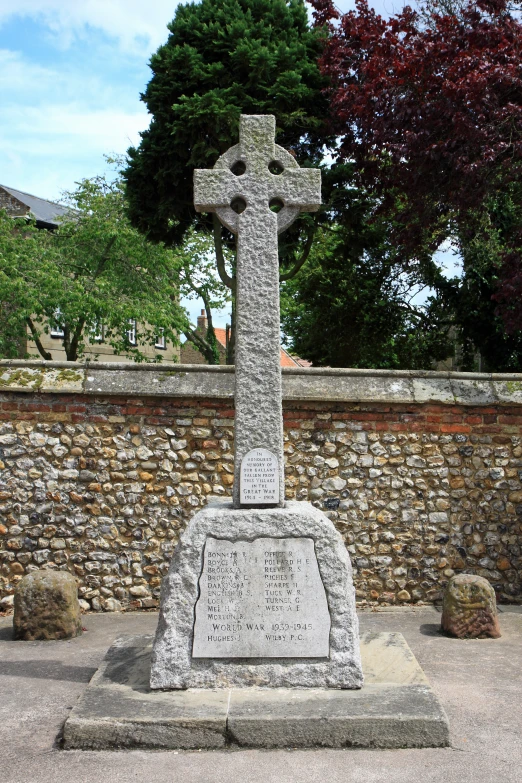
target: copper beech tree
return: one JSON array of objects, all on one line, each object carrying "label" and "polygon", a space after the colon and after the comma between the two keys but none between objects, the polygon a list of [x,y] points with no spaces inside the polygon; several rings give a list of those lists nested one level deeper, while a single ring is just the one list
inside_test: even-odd
[{"label": "copper beech tree", "polygon": [[363,184],[380,194],[383,210],[394,210],[397,242],[410,252],[430,241],[434,249],[444,238],[451,237],[465,259],[478,256],[469,250],[481,245],[495,269],[492,292],[508,332],[522,329],[522,198],[522,24],[520,20],[520,4],[499,0],[453,0],[423,0],[419,12],[408,7],[386,21],[362,0],[356,0],[356,10],[341,15],[331,0],[312,0],[316,25],[326,28],[327,40],[320,64],[323,74],[330,79],[331,129],[340,136],[340,157],[354,161]]}]

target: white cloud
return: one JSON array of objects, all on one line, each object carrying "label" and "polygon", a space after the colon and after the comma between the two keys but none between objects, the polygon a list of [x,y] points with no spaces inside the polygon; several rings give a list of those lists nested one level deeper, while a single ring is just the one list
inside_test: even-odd
[{"label": "white cloud", "polygon": [[462,265],[462,261],[455,245],[449,240],[445,240],[434,254],[434,259],[441,269],[443,275],[448,279],[455,277],[461,277],[463,272]]},{"label": "white cloud", "polygon": [[148,127],[149,119],[145,106],[138,100],[138,91],[130,90],[127,95],[122,87],[89,73],[72,69],[57,69],[28,61],[17,53],[0,50],[0,99],[2,107],[2,122],[0,126],[0,182],[45,198],[58,199],[62,191],[72,189],[77,180],[100,173],[105,167],[104,154],[124,154],[128,147],[139,143],[139,132]]},{"label": "white cloud", "polygon": [[[5,49],[0,49],[0,90],[8,90],[16,93],[21,89],[25,90],[28,86],[27,77],[22,57],[16,52]],[[31,75],[39,83],[47,81],[55,76],[51,70],[39,65],[33,65],[33,70]]]},{"label": "white cloud", "polygon": [[94,111],[84,111],[81,106],[56,104],[37,107],[14,108],[2,111],[5,122],[0,126],[0,158],[3,183],[51,199],[57,199],[63,190],[72,189],[75,181],[101,172],[104,167],[103,154],[123,154],[129,146],[139,143],[139,132],[148,126],[149,118],[145,111],[129,112],[107,108]]},{"label": "white cloud", "polygon": [[80,72],[76,68],[59,69],[27,59],[20,53],[6,49],[0,49],[0,91],[2,110],[11,103],[21,106],[45,103],[49,96],[59,96],[61,101],[78,100],[78,96],[97,105],[111,102],[114,98],[115,89],[108,83],[84,69]]},{"label": "white cloud", "polygon": [[23,149],[30,143],[32,152],[43,154],[51,147],[58,146],[74,149],[83,148],[101,152],[106,151],[124,152],[129,145],[139,143],[139,132],[148,127],[149,118],[145,111],[127,112],[116,109],[100,109],[93,111],[84,111],[80,105],[58,104],[39,107],[17,107],[15,111],[3,111],[7,126],[0,129],[0,140],[4,134],[9,138],[10,150],[13,154]]},{"label": "white cloud", "polygon": [[59,200],[63,190],[74,190],[74,183],[86,177],[91,177],[104,171],[106,167],[104,154],[123,154],[130,145],[139,143],[139,131],[147,127],[149,119],[145,113],[128,113],[107,109],[85,113],[78,107],[56,106],[18,111],[16,120],[12,112],[2,112],[9,126],[0,127],[0,167],[1,183],[52,200]]},{"label": "white cloud", "polygon": [[133,52],[150,52],[166,41],[168,33],[166,26],[172,19],[179,0],[154,0],[147,2],[143,0],[0,0],[0,24],[14,18],[30,18],[45,26],[56,38],[57,43],[63,47],[71,46],[75,37],[88,34],[90,28],[103,31],[107,35],[118,40],[123,49]]}]

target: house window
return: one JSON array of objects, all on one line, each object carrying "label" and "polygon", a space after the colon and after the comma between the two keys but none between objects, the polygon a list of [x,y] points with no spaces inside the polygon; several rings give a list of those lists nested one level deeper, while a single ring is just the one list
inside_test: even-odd
[{"label": "house window", "polygon": [[92,334],[92,341],[95,342],[102,343],[104,340],[104,325],[99,321],[93,329]]},{"label": "house window", "polygon": [[155,344],[155,348],[162,350],[166,350],[167,346],[166,345],[166,340],[163,329],[162,329],[159,336],[158,335],[157,340]]},{"label": "house window", "polygon": [[50,334],[51,338],[56,338],[56,339],[64,337],[64,332],[63,328],[59,325],[58,321],[61,315],[60,309],[57,309],[54,314],[55,321],[50,324]]},{"label": "house window", "polygon": [[129,328],[126,333],[128,340],[131,345],[136,345],[137,341],[137,324],[135,319],[129,319]]}]

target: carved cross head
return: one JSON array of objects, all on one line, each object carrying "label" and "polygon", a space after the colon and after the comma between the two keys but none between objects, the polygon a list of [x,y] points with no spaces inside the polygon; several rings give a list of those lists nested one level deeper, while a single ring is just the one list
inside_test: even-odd
[{"label": "carved cross head", "polygon": [[212,170],[194,170],[194,201],[196,210],[202,212],[215,212],[222,223],[235,234],[239,232],[243,214],[257,223],[265,217],[267,221],[272,220],[277,208],[277,232],[280,233],[290,226],[301,211],[316,211],[321,203],[321,172],[317,169],[301,169],[291,154],[275,143],[275,117],[270,115],[241,115],[240,120],[239,143],[220,156]]}]

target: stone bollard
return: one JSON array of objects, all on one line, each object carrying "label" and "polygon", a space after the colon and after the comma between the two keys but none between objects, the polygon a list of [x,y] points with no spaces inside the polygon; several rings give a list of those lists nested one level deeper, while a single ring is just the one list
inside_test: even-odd
[{"label": "stone bollard", "polygon": [[40,570],[29,573],[20,581],[15,592],[13,625],[15,639],[28,641],[39,640],[65,639],[79,636],[82,632],[82,623],[75,579],[70,573],[63,571]]},{"label": "stone bollard", "polygon": [[460,574],[451,578],[444,593],[441,629],[447,633],[458,638],[481,638],[488,637],[497,638],[501,636],[497,614],[495,593],[492,586],[485,578],[469,574]]}]

